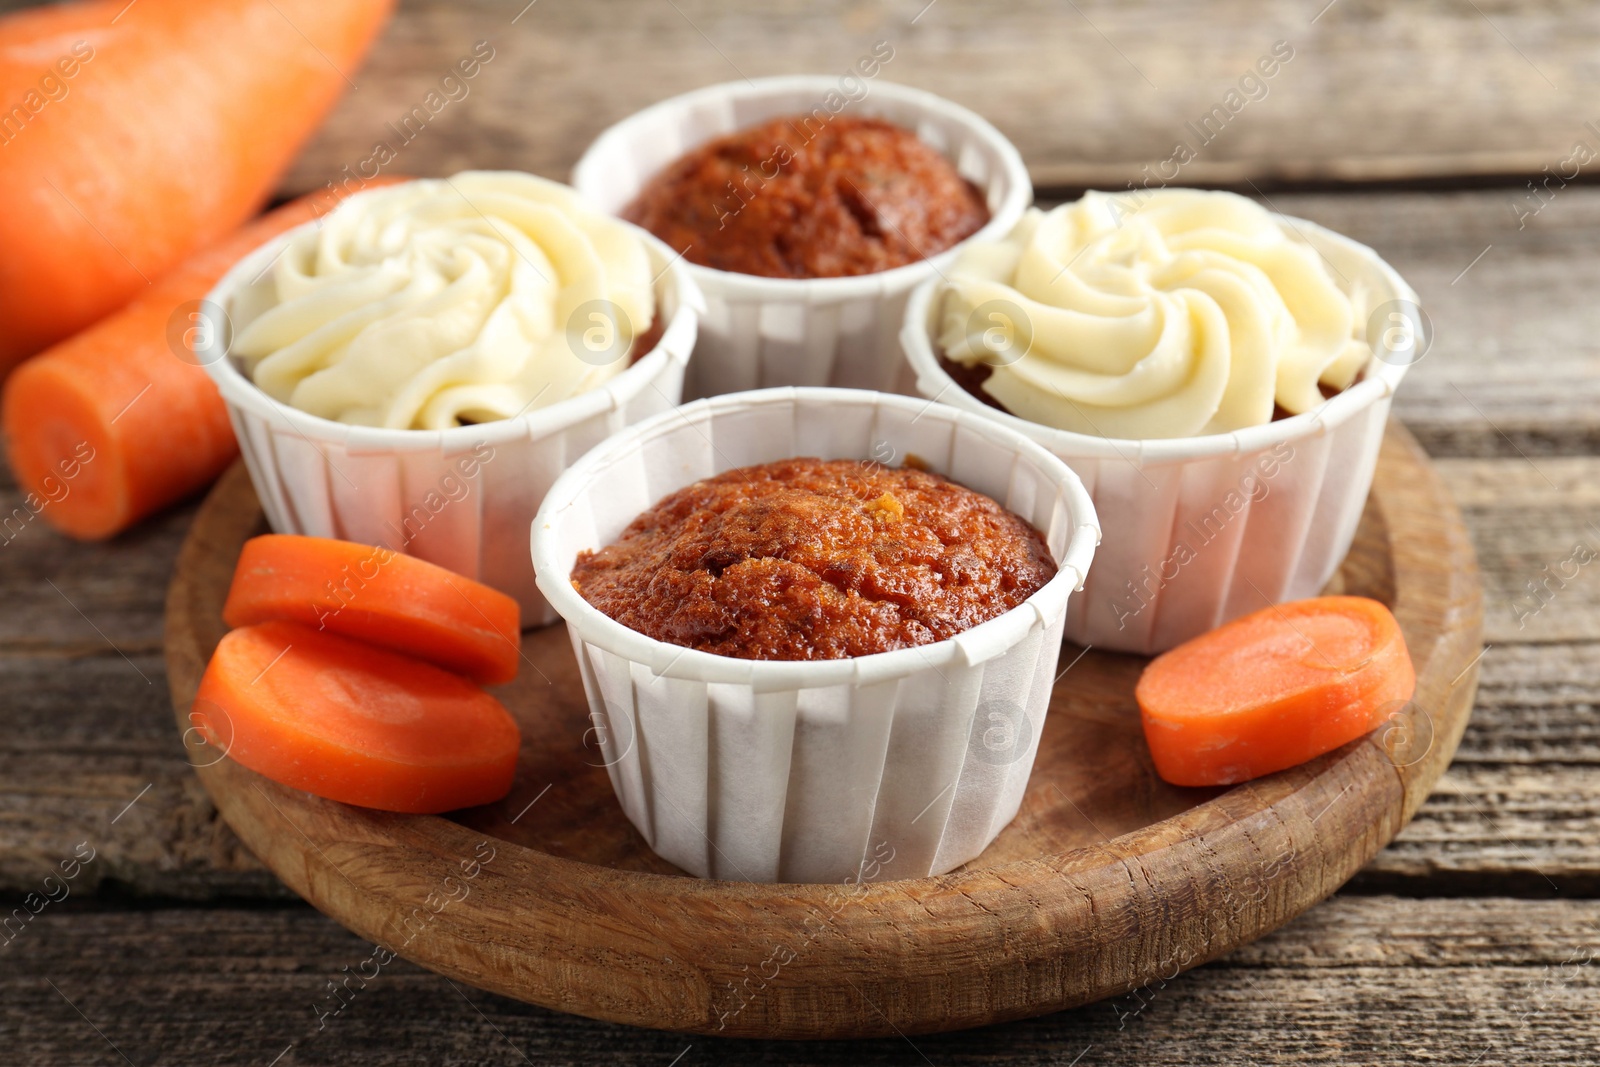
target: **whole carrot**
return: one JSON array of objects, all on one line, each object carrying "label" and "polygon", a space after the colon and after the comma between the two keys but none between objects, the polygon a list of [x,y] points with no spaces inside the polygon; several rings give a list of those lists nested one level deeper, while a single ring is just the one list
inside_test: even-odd
[{"label": "whole carrot", "polygon": [[326,211],[332,197],[323,190],[264,215],[166,276],[118,313],[23,364],[5,383],[0,408],[8,458],[14,475],[27,493],[23,502],[30,516],[0,517],[0,545],[17,536],[32,514],[79,539],[103,539],[210,483],[235,459],[237,447],[224,403],[201,365],[183,357],[180,342],[198,302],[239,259],[271,238]]},{"label": "whole carrot", "polygon": [[117,310],[194,252],[220,240],[259,210],[299,150],[350,84],[361,58],[394,4],[390,0],[98,0],[39,8],[0,18],[0,377],[21,359]]}]

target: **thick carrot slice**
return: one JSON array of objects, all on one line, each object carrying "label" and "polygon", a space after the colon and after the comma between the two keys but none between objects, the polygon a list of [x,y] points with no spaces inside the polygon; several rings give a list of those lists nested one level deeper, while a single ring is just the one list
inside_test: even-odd
[{"label": "thick carrot slice", "polygon": [[258,211],[303,145],[354,78],[361,58],[393,7],[393,0],[108,0],[46,7],[0,17],[0,292],[0,377],[16,362],[113,312],[195,251],[215,243]]},{"label": "thick carrot slice", "polygon": [[1270,607],[1227,624],[1156,657],[1145,669],[1136,688],[1145,735],[1159,775],[1170,783],[1186,786],[1231,785],[1303,763],[1375,729],[1396,704],[1412,698],[1416,675],[1397,621],[1384,605],[1368,598],[1336,596],[1316,598]]},{"label": "thick carrot slice", "polygon": [[499,701],[459,676],[406,656],[291,623],[271,622],[234,630],[221,640],[198,689],[191,720],[210,744],[244,766],[285,785],[345,803],[397,812],[440,813],[503,799],[512,785],[520,742],[519,728]]},{"label": "thick carrot slice", "polygon": [[355,638],[416,657],[490,685],[510,681],[517,673],[520,656],[520,614],[517,602],[509,596],[436,565],[395,551],[346,541],[295,535],[263,535],[245,542],[222,615],[232,628],[273,620],[284,620]]},{"label": "thick carrot slice", "polygon": [[[28,509],[59,530],[80,539],[105,539],[212,482],[238,455],[225,404],[202,367],[176,353],[170,332],[235,262],[271,238],[326,211],[335,198],[324,192],[300,199],[258,219],[169,274],[123,310],[28,361],[6,380],[2,402],[7,452],[14,475],[29,494]],[[13,527],[5,527],[0,538],[14,536]]]}]

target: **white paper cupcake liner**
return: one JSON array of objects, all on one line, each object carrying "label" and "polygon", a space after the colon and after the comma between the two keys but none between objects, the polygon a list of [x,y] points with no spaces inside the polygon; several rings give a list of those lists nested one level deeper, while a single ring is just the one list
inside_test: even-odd
[{"label": "white paper cupcake liner", "polygon": [[[1078,644],[1146,654],[1161,652],[1241,615],[1275,603],[1318,595],[1349,550],[1371,484],[1393,394],[1417,351],[1397,344],[1369,362],[1360,381],[1307,413],[1233,433],[1176,439],[1114,440],[1045,427],[996,409],[966,391],[941,367],[935,347],[942,282],[937,278],[916,290],[909,303],[901,343],[922,395],[962,408],[1023,433],[1069,463],[1089,491],[1107,536],[1083,595],[1073,599],[1065,635]],[[1366,293],[1368,308],[1393,306],[1411,322],[1413,337],[1424,337],[1415,292],[1369,248],[1309,222],[1284,219],[1346,278]]]},{"label": "white paper cupcake liner", "polygon": [[227,351],[228,313],[237,294],[260,277],[298,232],[297,227],[241,259],[206,298],[223,312],[220,344],[202,362],[224,398],[251,478],[272,530],[382,545],[422,558],[506,592],[519,602],[524,627],[553,623],[557,617],[539,593],[527,552],[527,531],[546,491],[568,465],[612,433],[678,404],[703,302],[695,285],[664,245],[642,232],[654,272],[659,315],[667,324],[657,347],[601,387],[517,417],[438,431],[357,427],[317,417],[274,400],[254,385]]},{"label": "white paper cupcake liner", "polygon": [[[707,308],[685,394],[692,398],[766,387],[793,385],[893,390],[908,385],[895,341],[910,291],[951,264],[963,242],[929,259],[872,275],[805,280],[756,277],[689,264],[688,270],[705,295]],[[618,214],[657,171],[701,143],[780,116],[811,112],[840,89],[837,76],[807,76],[766,78],[715,85],[660,102],[605,130],[584,154],[573,171],[572,185],[601,209]],[[865,80],[867,96],[844,105],[838,114],[882,118],[909,129],[953,161],[962,175],[984,191],[992,219],[967,241],[997,239],[1011,230],[1033,198],[1031,183],[1017,149],[987,121],[967,109],[926,92],[879,80]]]},{"label": "white paper cupcake liner", "polygon": [[[853,390],[782,388],[701,400],[627,430],[593,451],[556,481],[533,526],[532,551],[541,589],[568,625],[613,785],[625,813],[658,854],[696,876],[755,881],[828,882],[918,877],[949,870],[976,857],[1015,815],[1029,775],[1052,688],[1069,597],[1087,574],[1099,533],[1090,499],[1071,470],[1040,447],[990,420],[912,398]],[[799,662],[739,660],[660,642],[616,622],[587,603],[569,581],[578,554],[612,543],[632,520],[670,492],[725,470],[798,456],[900,463],[909,455],[1029,519],[1045,536],[1060,572],[1024,604],[947,641],[853,659]]]}]

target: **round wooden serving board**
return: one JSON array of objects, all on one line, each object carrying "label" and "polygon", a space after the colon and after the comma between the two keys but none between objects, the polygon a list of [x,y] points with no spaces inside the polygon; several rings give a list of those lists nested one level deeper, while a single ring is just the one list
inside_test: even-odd
[{"label": "round wooden serving board", "polygon": [[228,824],[297,893],[365,939],[454,979],[547,1007],[636,1025],[735,1036],[817,1038],[945,1031],[1030,1016],[1129,992],[1215,957],[1274,929],[1329,895],[1402,829],[1450,761],[1474,703],[1482,599],[1474,555],[1456,507],[1410,434],[1392,424],[1357,541],[1331,588],[1387,601],[1401,621],[1418,671],[1416,700],[1384,729],[1306,765],[1227,790],[1176,789],[1154,774],[1132,694],[1142,658],[1089,651],[1059,678],[1021,814],[976,862],[942,877],[862,885],[766,885],[690,879],[653,855],[621,813],[599,756],[570,643],[562,626],[526,633],[522,677],[499,692],[525,732],[518,782],[505,802],[448,818],[386,814],[327,801],[272,783],[220,755],[190,730],[189,711],[205,663],[225,629],[219,613],[242,542],[265,527],[242,465],[224,477],[196,518],[168,594],[166,648],[172,694],[191,760]]}]

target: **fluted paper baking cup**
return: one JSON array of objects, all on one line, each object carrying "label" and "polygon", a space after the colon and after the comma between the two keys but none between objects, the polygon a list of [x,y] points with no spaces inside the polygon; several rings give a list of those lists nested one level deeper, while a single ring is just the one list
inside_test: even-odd
[{"label": "fluted paper baking cup", "polygon": [[1321,254],[1354,287],[1366,287],[1369,308],[1404,316],[1403,328],[1376,350],[1358,382],[1307,413],[1230,433],[1174,439],[1109,439],[1041,426],[992,407],[957,384],[941,365],[935,349],[942,286],[938,278],[918,288],[909,302],[901,343],[921,393],[1021,432],[1071,465],[1091,495],[1107,537],[1085,589],[1070,609],[1065,635],[1078,644],[1147,654],[1161,652],[1241,615],[1273,604],[1319,594],[1349,550],[1370,488],[1393,394],[1410,364],[1421,356],[1417,340],[1426,336],[1414,291],[1372,249],[1309,222],[1278,216]]},{"label": "fluted paper baking cup", "polygon": [[715,85],[660,102],[605,130],[587,150],[573,170],[572,185],[600,209],[619,214],[659,169],[706,141],[780,116],[829,111],[827,100],[842,102],[838,114],[881,118],[911,130],[954,162],[960,174],[984,192],[991,220],[968,240],[922,261],[875,274],[823,279],[778,279],[728,272],[689,263],[687,270],[706,296],[707,310],[685,393],[693,397],[784,385],[823,386],[892,390],[908,385],[895,341],[910,291],[949,265],[967,241],[997,239],[1011,230],[1033,198],[1031,183],[1018,151],[998,130],[974,112],[927,92],[878,80],[860,80],[866,95],[853,101],[841,95],[837,76],[774,77]]},{"label": "fluted paper baking cup", "polygon": [[223,396],[255,489],[273,531],[343,539],[401,550],[507,592],[519,602],[525,627],[555,622],[556,616],[539,592],[527,554],[526,532],[547,490],[567,466],[613,432],[678,405],[703,303],[696,287],[666,247],[642,232],[655,276],[656,308],[667,324],[658,344],[647,354],[600,387],[516,417],[436,431],[351,426],[309,414],[275,400],[258,388],[226,352],[236,298],[270,268],[285,246],[307,225],[277,237],[239,262],[206,298],[219,311],[219,342],[198,357]]},{"label": "fluted paper baking cup", "polygon": [[[833,882],[919,877],[952,869],[976,857],[1017,813],[1049,702],[1069,599],[1088,571],[1099,533],[1089,496],[1067,466],[1021,435],[981,417],[913,398],[826,388],[779,388],[702,400],[644,422],[597,447],[556,481],[534,523],[531,542],[540,589],[566,620],[613,785],[624,812],[658,854],[696,876],[767,882]],[[569,578],[579,553],[612,543],[633,519],[671,492],[725,470],[805,455],[895,465],[913,456],[926,466],[1005,505],[1040,529],[1060,570],[1054,578],[1020,606],[946,641],[863,657],[823,661],[758,661],[721,656],[657,641],[606,616],[578,595]]]}]

